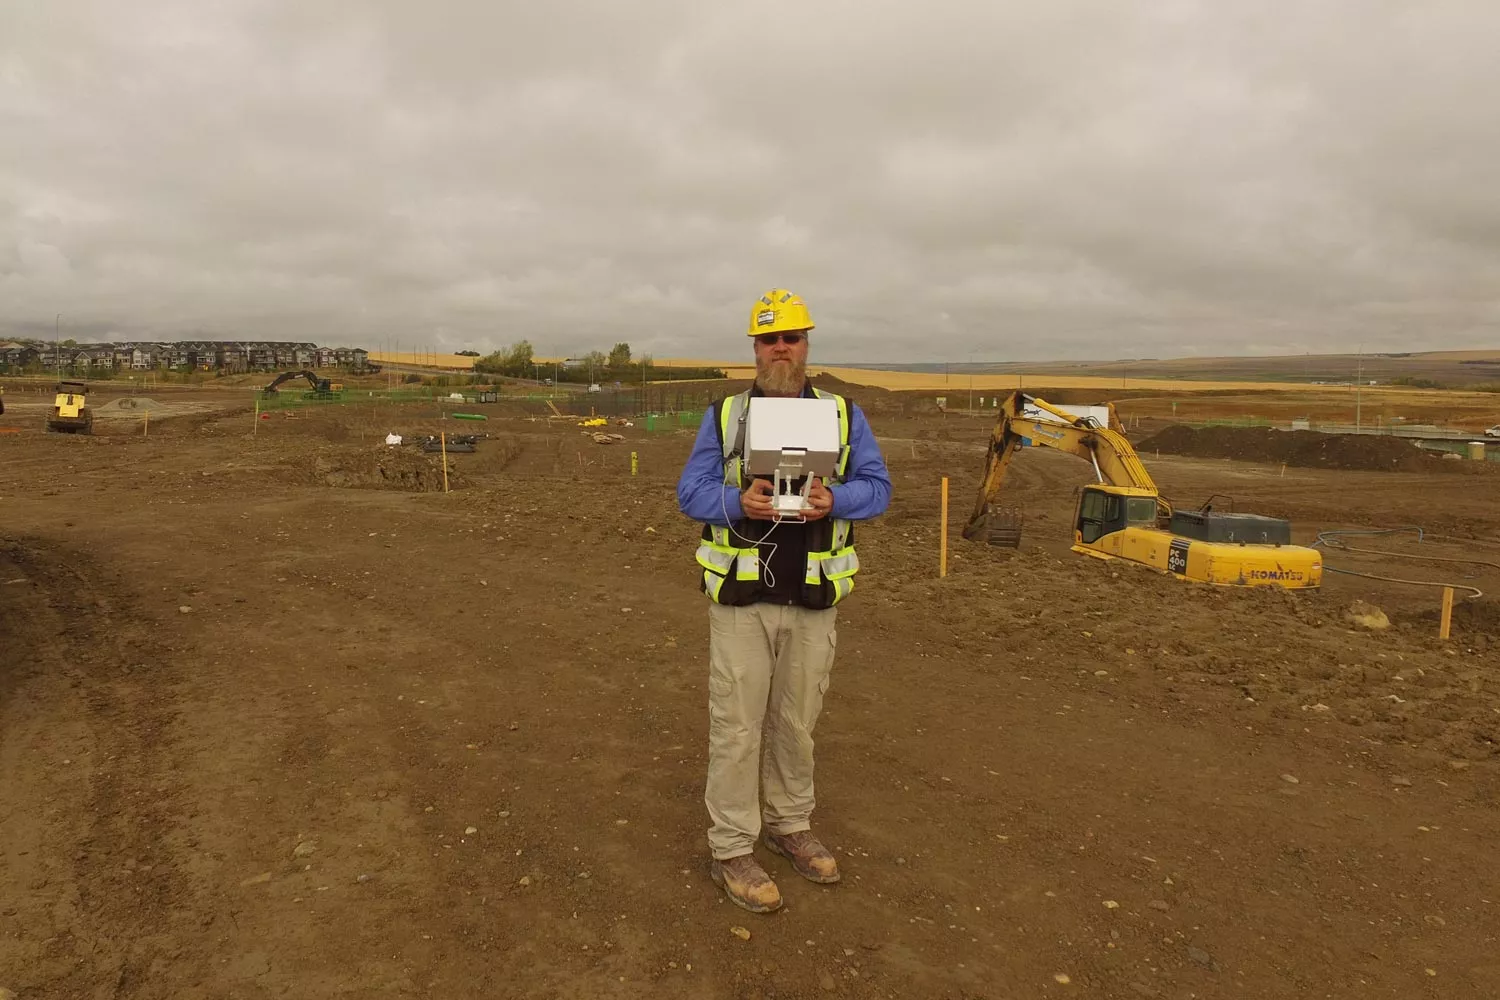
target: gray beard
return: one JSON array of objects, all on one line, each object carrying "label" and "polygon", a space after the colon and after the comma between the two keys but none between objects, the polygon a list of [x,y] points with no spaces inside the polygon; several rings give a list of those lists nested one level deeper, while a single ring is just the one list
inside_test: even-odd
[{"label": "gray beard", "polygon": [[794,396],[800,393],[805,383],[805,363],[792,362],[788,365],[777,365],[770,361],[758,362],[756,384],[768,395]]}]

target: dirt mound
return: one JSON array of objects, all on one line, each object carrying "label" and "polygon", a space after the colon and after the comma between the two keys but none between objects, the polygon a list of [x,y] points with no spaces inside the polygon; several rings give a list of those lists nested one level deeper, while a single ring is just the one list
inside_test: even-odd
[{"label": "dirt mound", "polygon": [[[307,468],[312,483],[342,488],[396,490],[414,492],[443,491],[444,481],[441,460],[410,449],[382,446],[372,448],[332,448],[321,451],[313,457]],[[449,489],[460,488],[461,479],[450,460],[448,476]]]},{"label": "dirt mound", "polygon": [[919,408],[928,407],[921,412],[937,413],[935,401],[930,397],[924,400],[905,398],[903,394],[882,388],[851,383],[811,367],[813,384],[819,388],[842,395],[856,403],[867,415],[909,415],[914,412],[913,405]]},{"label": "dirt mound", "polygon": [[1284,431],[1268,428],[1212,427],[1198,429],[1174,424],[1135,445],[1141,452],[1158,452],[1204,458],[1223,458],[1304,467],[1348,470],[1474,472],[1483,464],[1443,459],[1440,455],[1419,449],[1411,440],[1384,436],[1327,434],[1311,431]]},{"label": "dirt mound", "polygon": [[168,409],[167,405],[149,397],[139,396],[123,396],[98,406],[95,412],[102,415],[122,413],[131,414],[139,414],[149,411],[156,413],[165,413]]}]

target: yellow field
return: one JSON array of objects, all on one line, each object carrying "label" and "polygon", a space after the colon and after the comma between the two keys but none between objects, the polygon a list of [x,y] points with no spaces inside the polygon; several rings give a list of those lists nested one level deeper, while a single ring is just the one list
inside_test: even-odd
[{"label": "yellow field", "polygon": [[392,364],[466,370],[472,369],[475,358],[468,356],[430,352],[396,352],[370,351],[368,360],[377,364]]},{"label": "yellow field", "polygon": [[[898,391],[965,392],[970,388],[999,391],[1036,388],[1161,390],[1183,392],[1225,390],[1245,390],[1308,391],[1311,387],[1307,382],[1165,379],[1059,374],[976,374],[971,377],[968,373],[905,372],[849,367],[825,366],[810,362],[809,371],[827,373],[847,382]],[[657,367],[718,367],[731,379],[748,379],[754,376],[754,364],[744,361],[729,361],[698,358],[659,358],[652,362]],[[1366,387],[1368,393],[1379,387]]]},{"label": "yellow field", "polygon": [[[832,367],[813,364],[808,367],[811,372],[826,372],[846,382],[898,391],[948,392],[1025,390],[1044,388],[1189,392],[1236,390],[1244,391],[1329,392],[1331,387],[1289,381],[1209,380],[1146,378],[1060,374],[984,374],[890,371],[852,367]],[[371,362],[463,371],[472,370],[474,357],[428,352],[370,352]],[[652,361],[653,368],[721,368],[732,380],[753,378],[754,365],[743,361],[729,361],[695,358],[659,358]],[[1365,386],[1364,395],[1411,393],[1402,387]],[[543,369],[564,359],[538,356],[535,361]],[[1352,387],[1342,390],[1352,394]],[[668,381],[658,377],[652,381]]]},{"label": "yellow field", "polygon": [[[824,372],[851,383],[894,390],[966,392],[972,386],[976,390],[1013,390],[1031,387],[1094,389],[1143,389],[1185,392],[1219,390],[1306,390],[1310,388],[1306,383],[1289,382],[1211,381],[1094,376],[1005,374],[952,374],[920,372],[902,372],[846,367],[833,367],[809,364],[809,372]],[[754,368],[752,364],[707,361],[694,359],[663,359],[655,363],[663,367],[720,367],[733,379],[753,378]]]}]

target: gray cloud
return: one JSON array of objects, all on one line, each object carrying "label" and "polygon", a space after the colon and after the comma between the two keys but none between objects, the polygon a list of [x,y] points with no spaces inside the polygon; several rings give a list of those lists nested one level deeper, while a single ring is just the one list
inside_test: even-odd
[{"label": "gray cloud", "polygon": [[762,3],[749,7],[678,0],[589,0],[527,5],[458,0],[357,2],[10,0],[0,21],[0,335],[48,331],[58,310],[75,336],[214,334],[484,349],[528,336],[541,352],[577,353],[622,339],[659,355],[737,356],[749,301],[773,283],[798,289],[814,308],[821,357],[868,361],[1144,356],[1494,346],[1500,314],[1500,201],[1495,195],[1498,7],[1480,0],[1413,5],[1385,0],[1325,0],[1293,5],[1177,0],[1138,6],[1109,0]]}]

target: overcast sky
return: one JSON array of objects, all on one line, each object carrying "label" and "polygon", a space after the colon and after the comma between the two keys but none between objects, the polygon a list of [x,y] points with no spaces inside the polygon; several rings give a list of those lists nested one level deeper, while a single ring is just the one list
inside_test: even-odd
[{"label": "overcast sky", "polygon": [[659,355],[739,357],[751,301],[766,287],[786,285],[806,297],[816,320],[815,357],[868,361],[1077,358],[1500,346],[1500,4],[1494,1],[1238,0],[762,0],[753,4],[694,0],[303,0],[0,0],[0,335],[51,334],[56,312],[75,339],[217,335],[484,351],[527,336],[541,353],[580,353],[621,340]]}]

